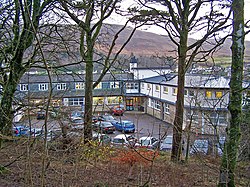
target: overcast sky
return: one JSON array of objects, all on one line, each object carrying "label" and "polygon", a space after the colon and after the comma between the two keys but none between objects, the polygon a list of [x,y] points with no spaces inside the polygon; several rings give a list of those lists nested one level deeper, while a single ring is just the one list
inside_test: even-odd
[{"label": "overcast sky", "polygon": [[[154,26],[144,26],[142,30],[159,34],[166,35],[166,31],[163,30],[158,27]],[[245,20],[250,20],[250,0],[246,0],[244,1],[245,3],[245,10],[244,12]],[[124,17],[115,16],[115,19],[114,16],[110,22],[114,23],[115,21],[118,24],[124,24],[126,20],[125,19]],[[125,0],[125,2],[123,8],[126,9],[129,5],[133,4],[134,0]],[[249,41],[250,41],[250,34],[249,34],[244,38]],[[194,38],[195,38],[195,36],[191,36]],[[197,37],[197,34],[196,35]]]}]

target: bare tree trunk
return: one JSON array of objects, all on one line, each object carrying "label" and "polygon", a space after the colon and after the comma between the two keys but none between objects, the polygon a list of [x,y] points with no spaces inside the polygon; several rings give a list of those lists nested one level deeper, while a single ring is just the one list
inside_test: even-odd
[{"label": "bare tree trunk", "polygon": [[93,62],[93,53],[90,53],[88,58],[85,59],[87,59],[86,64],[85,84],[85,107],[84,126],[84,142],[87,143],[88,143],[88,141],[92,139],[92,119],[93,101]]},{"label": "bare tree trunk", "polygon": [[178,64],[178,85],[177,96],[176,107],[174,123],[173,130],[173,143],[171,157],[171,161],[177,162],[181,160],[180,159],[182,148],[182,134],[184,106],[184,98],[185,78],[186,61],[187,53],[187,49],[188,43],[187,45],[188,35],[188,31],[183,25],[183,29],[180,34],[180,45],[178,48],[178,53],[179,57]]},{"label": "bare tree trunk", "polygon": [[240,131],[240,127],[242,123],[242,85],[243,75],[244,43],[244,0],[233,0],[231,7],[233,11],[233,34],[232,39],[233,41],[231,49],[232,51],[231,78],[230,83],[230,97],[229,104],[228,108],[231,114],[230,125],[228,128],[227,134],[228,138],[226,142],[225,147],[223,154],[221,166],[220,173],[219,187],[235,187],[235,180],[234,178],[237,161],[239,145],[241,135]]}]

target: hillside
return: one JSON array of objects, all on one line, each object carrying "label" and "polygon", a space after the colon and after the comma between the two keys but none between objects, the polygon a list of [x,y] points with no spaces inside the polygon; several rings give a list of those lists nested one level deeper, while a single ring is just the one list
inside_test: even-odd
[{"label": "hillside", "polygon": [[[176,53],[176,48],[175,46],[167,36],[157,34],[144,31],[137,30],[134,35],[130,42],[128,44],[123,52],[123,53],[128,54],[134,53],[136,55],[154,55],[158,54],[163,55],[174,56]],[[231,51],[230,49],[231,45],[231,40],[227,39],[223,45],[220,50],[219,50],[215,53],[215,57],[228,57]],[[122,32],[117,43],[119,45],[120,45],[124,42],[124,38],[128,38],[127,37],[131,28],[127,28],[126,31]],[[250,41],[246,41],[245,44],[246,49],[245,50],[245,55],[248,60],[250,60]],[[192,43],[196,40],[190,38],[189,42]],[[206,44],[205,43],[204,48],[206,48],[210,45]]]}]

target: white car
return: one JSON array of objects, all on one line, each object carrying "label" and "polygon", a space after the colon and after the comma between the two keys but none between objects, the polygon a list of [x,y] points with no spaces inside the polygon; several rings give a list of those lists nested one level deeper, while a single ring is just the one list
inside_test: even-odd
[{"label": "white car", "polygon": [[173,137],[172,135],[167,135],[169,136],[165,136],[167,137],[163,140],[162,141],[160,144],[160,150],[163,151],[168,151],[172,150],[172,145],[173,141],[172,143]]},{"label": "white car", "polygon": [[146,137],[141,137],[139,140],[135,145],[135,147],[142,148],[147,148],[151,149],[153,145],[157,142],[159,142],[157,138],[150,136],[144,136]]},{"label": "white car", "polygon": [[133,147],[135,145],[136,139],[133,135],[121,134],[120,134],[116,136],[112,139],[111,146],[120,146],[129,147]]}]

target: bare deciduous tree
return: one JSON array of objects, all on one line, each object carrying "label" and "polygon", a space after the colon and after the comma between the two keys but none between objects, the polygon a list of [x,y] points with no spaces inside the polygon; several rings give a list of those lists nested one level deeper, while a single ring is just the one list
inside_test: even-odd
[{"label": "bare deciduous tree", "polygon": [[[124,43],[120,46],[116,47],[116,42],[118,38],[120,33],[127,27],[128,22],[123,26],[114,32],[111,41],[109,38],[108,43],[102,43],[105,41],[103,36],[102,30],[104,27],[104,23],[118,7],[120,0],[106,0],[98,1],[94,0],[88,1],[72,1],[70,2],[62,0],[60,2],[64,11],[68,14],[71,19],[78,25],[80,32],[80,53],[82,60],[85,64],[85,101],[84,108],[85,112],[84,121],[84,135],[85,143],[92,139],[92,130],[91,126],[92,122],[92,114],[93,96],[92,92],[94,88],[98,85],[106,73],[108,72],[122,50],[132,37],[135,31],[138,26],[135,26],[131,31]],[[98,48],[103,50],[106,55],[102,56],[102,72],[97,80],[93,85],[93,74],[94,54],[97,54]],[[103,46],[109,46],[104,50]]]},{"label": "bare deciduous tree", "polygon": [[14,111],[13,110],[13,103],[14,95],[15,91],[20,79],[25,72],[29,70],[34,61],[36,52],[36,47],[30,47],[34,44],[36,33],[36,29],[37,31],[42,17],[48,9],[50,4],[53,1],[49,0],[41,1],[42,0],[19,1],[10,1],[3,1],[0,8],[1,14],[0,19],[1,31],[0,35],[1,41],[0,55],[0,59],[1,67],[0,66],[2,92],[1,96],[0,125],[0,130],[1,134],[11,135],[12,121]]},{"label": "bare deciduous tree", "polygon": [[[177,162],[180,160],[183,122],[184,104],[184,92],[185,74],[189,67],[195,62],[206,61],[209,56],[222,44],[225,38],[221,39],[217,36],[219,32],[230,26],[227,22],[230,15],[230,11],[227,11],[228,2],[226,1],[221,2],[217,1],[209,1],[203,0],[195,1],[191,0],[175,1],[144,0],[139,2],[147,9],[139,12],[142,14],[141,20],[146,20],[166,30],[167,35],[176,46],[177,47],[178,67],[178,86],[175,116],[173,127],[173,144],[171,160]],[[197,32],[201,32],[201,37],[192,43],[189,42],[190,35]],[[157,2],[161,9],[156,9],[152,4],[156,4]],[[220,8],[225,8],[225,15],[220,10]],[[205,45],[206,43],[206,47],[202,47]]]}]

